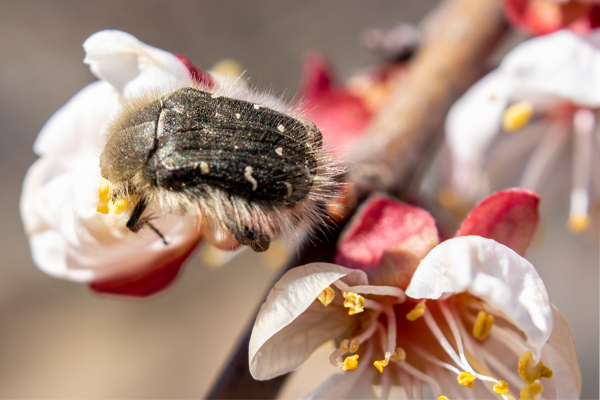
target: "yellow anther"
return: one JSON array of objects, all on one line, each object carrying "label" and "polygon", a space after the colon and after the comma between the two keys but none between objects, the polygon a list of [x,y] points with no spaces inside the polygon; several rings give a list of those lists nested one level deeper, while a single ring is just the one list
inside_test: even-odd
[{"label": "yellow anther", "polygon": [[400,362],[404,362],[406,359],[406,354],[405,350],[400,347],[397,347],[395,351],[390,358],[390,360]]},{"label": "yellow anther", "polygon": [[464,386],[468,388],[472,388],[474,386],[474,382],[476,378],[471,372],[463,371],[457,376],[457,380],[459,384]]},{"label": "yellow anther", "polygon": [[451,209],[457,206],[461,202],[456,192],[449,188],[441,188],[437,194],[438,202],[445,208]]},{"label": "yellow anther", "polygon": [[358,361],[359,355],[355,354],[355,355],[350,356],[345,359],[342,365],[342,369],[343,371],[350,370],[356,370],[358,367]]},{"label": "yellow anther", "polygon": [[459,195],[455,191],[450,188],[443,188],[437,193],[437,198],[440,205],[451,212],[454,216],[458,217],[463,218],[469,213],[470,207],[463,201],[461,201]]},{"label": "yellow anther", "polygon": [[406,314],[406,318],[410,321],[414,321],[424,315],[426,309],[425,304],[425,300],[423,300],[417,304],[411,311]]},{"label": "yellow anther", "polygon": [[445,396],[441,395],[443,396],[440,396],[436,399],[439,400],[449,400],[449,398]]},{"label": "yellow anther", "polygon": [[211,70],[230,77],[231,78],[236,78],[243,74],[244,70],[242,66],[238,61],[231,59],[223,59],[214,65]]},{"label": "yellow anther", "polygon": [[109,210],[108,205],[111,200],[109,193],[109,183],[105,178],[101,178],[99,185],[99,200],[97,206],[97,211],[104,214],[108,214]]},{"label": "yellow anther", "polygon": [[494,319],[493,315],[488,314],[484,311],[479,311],[472,331],[474,337],[481,340],[485,339],[488,335],[494,323]]},{"label": "yellow anther", "polygon": [[318,296],[317,298],[324,306],[328,306],[333,300],[335,296],[334,290],[330,287],[329,286],[323,290]]},{"label": "yellow anther", "polygon": [[353,315],[364,311],[364,305],[365,301],[364,297],[355,293],[349,292],[351,293],[345,293],[344,291],[343,295],[345,299],[343,306],[349,309],[348,314]]},{"label": "yellow anther", "polygon": [[340,346],[340,351],[341,349],[344,353],[348,353],[349,352],[349,348],[350,342],[348,339],[345,339],[341,341]]},{"label": "yellow anther", "polygon": [[508,107],[505,111],[503,118],[502,124],[504,129],[508,132],[514,132],[526,126],[530,120],[532,116],[534,111],[533,106],[530,102],[526,101],[522,101],[513,104]]},{"label": "yellow anther", "polygon": [[518,363],[518,371],[521,378],[528,384],[532,384],[537,380],[543,378],[551,378],[553,374],[552,370],[543,364],[541,360],[536,364],[532,353],[529,351],[520,356]]},{"label": "yellow anther", "polygon": [[504,394],[508,393],[509,389],[508,383],[505,381],[499,380],[496,385],[493,386],[494,393],[495,392],[499,394]]},{"label": "yellow anther", "polygon": [[536,382],[527,385],[521,389],[520,394],[520,399],[523,400],[534,400],[537,395],[541,394],[544,388],[540,383]]},{"label": "yellow anther", "polygon": [[360,344],[360,340],[357,338],[353,338],[350,340],[349,351],[349,352],[354,353],[358,350]]},{"label": "yellow anther", "polygon": [[383,360],[375,361],[373,364],[377,369],[380,373],[383,373],[383,368],[387,366],[388,364],[385,359]]},{"label": "yellow anther", "polygon": [[120,214],[128,209],[130,203],[129,198],[130,197],[123,197],[111,202],[110,201],[108,206],[109,212],[109,214],[113,214],[117,215]]},{"label": "yellow anther", "polygon": [[114,201],[111,199],[109,182],[105,178],[101,178],[99,185],[99,200],[97,204],[97,212],[105,214],[113,214],[117,215],[127,210],[130,202],[129,197],[123,197]]},{"label": "yellow anther", "polygon": [[289,257],[289,253],[284,244],[280,241],[272,241],[268,250],[264,252],[260,253],[261,264],[269,268],[276,269],[280,267],[287,261]]},{"label": "yellow anther", "polygon": [[103,198],[108,198],[108,196],[110,188],[109,181],[106,179],[102,177],[100,178],[99,189],[100,197]]},{"label": "yellow anther", "polygon": [[[553,371],[548,367],[547,366],[543,366],[542,371],[542,377],[545,378],[550,379],[553,375]],[[541,364],[541,361],[540,362]]]},{"label": "yellow anther", "polygon": [[579,233],[585,231],[588,227],[591,221],[590,216],[585,214],[576,214],[569,217],[567,224],[568,228],[574,233]]}]

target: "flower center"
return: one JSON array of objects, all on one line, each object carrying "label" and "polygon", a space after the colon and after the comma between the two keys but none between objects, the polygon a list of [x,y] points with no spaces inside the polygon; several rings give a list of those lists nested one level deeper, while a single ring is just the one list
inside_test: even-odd
[{"label": "flower center", "polygon": [[101,178],[99,185],[99,200],[97,204],[97,212],[104,214],[111,214],[116,215],[120,214],[125,211],[130,207],[130,200],[128,196],[113,200],[110,195],[110,189],[109,182],[105,178]]},{"label": "flower center", "polygon": [[[491,394],[507,399],[514,398],[509,392],[509,384],[519,386],[526,384],[520,394],[522,398],[534,398],[544,387],[536,381],[542,378],[550,378],[553,372],[540,361],[536,361],[532,353],[521,349],[515,342],[516,333],[504,326],[494,327],[495,317],[482,309],[483,305],[480,301],[468,295],[454,296],[446,300],[413,301],[407,302],[403,291],[399,288],[376,286],[360,286],[350,287],[339,280],[321,293],[318,298],[324,305],[330,304],[337,293],[341,293],[344,298],[344,304],[352,318],[361,318],[355,337],[342,340],[338,348],[330,356],[331,364],[345,371],[358,369],[358,355],[371,362],[378,371],[392,376],[410,391],[410,385],[428,383],[437,397],[442,396],[440,382],[445,382],[448,371],[455,375],[457,383],[466,388],[473,388],[480,380]],[[514,356],[516,366],[518,354],[522,354],[518,361],[518,374],[511,371],[510,364],[496,358],[484,344],[492,339],[493,346],[508,345],[506,356]],[[393,379],[382,379],[383,390],[386,394]],[[375,358],[365,356],[367,349]],[[497,379],[494,375],[503,375],[505,380]],[[376,357],[379,352],[383,357]],[[373,299],[372,294],[379,295]]]}]

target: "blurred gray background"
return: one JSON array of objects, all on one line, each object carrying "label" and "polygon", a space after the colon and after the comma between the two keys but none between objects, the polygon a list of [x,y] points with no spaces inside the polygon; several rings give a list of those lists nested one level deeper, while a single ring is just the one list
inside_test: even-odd
[{"label": "blurred gray background", "polygon": [[[82,43],[90,34],[103,29],[121,29],[154,46],[186,55],[204,69],[225,58],[234,58],[243,65],[252,81],[294,94],[297,89],[303,56],[310,50],[318,50],[330,57],[342,80],[375,60],[357,44],[363,28],[386,25],[400,20],[417,23],[437,1],[356,1],[352,0],[252,1],[39,1],[0,1],[0,169],[2,173],[0,263],[0,398],[202,398],[228,358],[238,336],[270,286],[276,270],[265,267],[258,257],[250,254],[225,267],[215,270],[202,265],[198,256],[189,262],[178,282],[165,293],[144,302],[94,295],[86,286],[49,278],[33,266],[17,208],[22,180],[29,165],[35,160],[31,145],[44,122],[76,92],[95,79],[83,63]],[[545,220],[541,240],[529,257],[546,281],[553,300],[572,325],[584,378],[584,398],[598,398],[598,237],[566,234],[560,210],[567,205],[554,205],[546,212],[558,214],[556,226]],[[305,380],[297,377],[286,389],[285,395],[292,397],[302,394],[315,383],[314,369]]]}]

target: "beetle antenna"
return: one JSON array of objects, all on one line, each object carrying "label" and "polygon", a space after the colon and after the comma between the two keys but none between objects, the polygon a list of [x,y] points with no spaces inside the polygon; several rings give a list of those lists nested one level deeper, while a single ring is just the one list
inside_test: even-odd
[{"label": "beetle antenna", "polygon": [[146,221],[145,224],[157,234],[162,240],[165,245],[167,245],[169,244],[161,232],[153,225],[150,222]]},{"label": "beetle antenna", "polygon": [[156,227],[149,222],[146,222],[146,225],[148,225],[148,228],[152,229],[162,240],[165,245],[167,245],[169,244],[163,235]]}]

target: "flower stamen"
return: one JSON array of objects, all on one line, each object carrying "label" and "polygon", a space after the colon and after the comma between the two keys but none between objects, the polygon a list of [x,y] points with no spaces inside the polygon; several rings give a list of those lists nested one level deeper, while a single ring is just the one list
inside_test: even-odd
[{"label": "flower stamen", "polygon": [[344,371],[350,370],[355,371],[358,367],[358,360],[359,356],[360,355],[356,354],[345,358],[344,362],[339,365],[342,369]]},{"label": "flower stamen", "polygon": [[463,362],[449,342],[429,312],[424,314],[424,320],[427,326],[444,350],[457,365],[463,367]]},{"label": "flower stamen", "polygon": [[549,367],[545,366],[541,360],[536,363],[531,351],[529,351],[520,356],[518,363],[518,371],[521,378],[528,384],[533,384],[537,380],[543,378],[552,378],[553,372]]},{"label": "flower stamen", "polygon": [[396,348],[397,332],[397,327],[395,313],[392,308],[388,308],[385,313],[387,320],[387,347],[385,353],[386,366],[389,361],[391,356],[395,353]]},{"label": "flower stamen", "polygon": [[359,350],[358,349],[360,344],[360,340],[357,337],[350,339],[350,343],[348,348],[348,352],[353,353],[354,353]]},{"label": "flower stamen", "polygon": [[499,380],[497,384],[493,386],[493,389],[496,393],[501,394],[505,394],[509,392],[509,387],[507,382],[500,380]]},{"label": "flower stamen", "polygon": [[338,348],[330,354],[329,359],[331,365],[335,367],[340,365],[340,360],[342,355],[348,353],[350,340],[346,339],[343,339],[345,340],[342,340]]},{"label": "flower stamen", "polygon": [[521,129],[526,126],[529,122],[533,114],[534,110],[532,103],[527,101],[520,101],[509,106],[505,111],[502,122],[502,126],[506,131],[511,133]]},{"label": "flower stamen", "polygon": [[422,300],[410,311],[406,314],[406,318],[410,321],[414,321],[423,316],[426,310],[425,301],[427,300]]},{"label": "flower stamen", "polygon": [[[590,215],[586,214],[579,214],[575,213],[570,215],[567,222],[567,225],[570,231],[574,233],[579,233],[585,231],[588,227],[591,221]],[[574,197],[576,196],[572,196],[572,198]]]},{"label": "flower stamen", "polygon": [[462,371],[457,377],[457,380],[459,384],[468,388],[472,388],[474,386],[474,382],[477,378],[470,372],[466,371]]},{"label": "flower stamen", "polygon": [[365,298],[362,296],[355,293],[350,292],[350,293],[343,292],[344,301],[343,306],[350,309],[347,314],[352,315],[360,313],[364,311],[365,303]]},{"label": "flower stamen", "polygon": [[395,352],[391,355],[390,360],[393,361],[402,363],[403,362],[406,360],[406,353],[404,349],[400,347],[397,347]]},{"label": "flower stamen", "polygon": [[592,150],[594,147],[593,138],[593,134],[596,127],[596,119],[593,111],[586,109],[580,109],[575,112],[573,119],[574,136],[573,137],[573,149],[572,186],[570,198],[570,209],[568,223],[568,227],[572,232],[577,233],[581,232],[587,229],[590,223],[589,208],[589,193],[590,175],[592,159]]},{"label": "flower stamen", "polygon": [[335,293],[333,289],[329,286],[323,290],[318,296],[317,298],[324,306],[328,306],[333,300],[335,297]]},{"label": "flower stamen", "polygon": [[383,373],[383,368],[387,366],[389,362],[387,359],[387,352],[386,355],[386,359],[382,360],[375,361],[373,364],[377,369],[380,373]]},{"label": "flower stamen", "polygon": [[534,382],[523,387],[520,392],[520,396],[521,400],[534,400],[536,396],[542,393],[544,388],[540,383],[536,382]]},{"label": "flower stamen", "polygon": [[341,364],[340,360],[343,355],[350,352],[354,353],[358,350],[358,346],[355,342],[355,339],[349,340],[350,339],[345,339],[340,342],[339,347],[330,354],[329,359],[331,365],[335,367]]},{"label": "flower stamen", "polygon": [[109,182],[105,178],[101,178],[99,185],[99,200],[97,204],[97,212],[104,214],[109,214],[116,215],[120,214],[128,209],[130,205],[130,200],[129,196],[125,196],[115,200],[112,199],[110,195],[110,189]]},{"label": "flower stamen", "polygon": [[376,361],[375,360],[374,365],[378,370],[381,374],[383,372],[383,368],[389,364],[389,361],[395,361],[393,362],[403,363],[406,359],[406,354],[405,350],[398,346],[393,353],[387,352],[386,351],[384,360]]},{"label": "flower stamen", "polygon": [[473,324],[473,329],[472,333],[474,337],[478,339],[483,340],[487,337],[494,323],[494,318],[492,314],[488,314],[484,311],[478,311],[477,318],[474,325]]},{"label": "flower stamen", "polygon": [[339,349],[343,351],[345,353],[347,353],[349,350],[350,341],[347,339],[345,339],[341,341]]},{"label": "flower stamen", "polygon": [[524,169],[519,186],[532,190],[536,190],[539,186],[548,169],[557,158],[561,149],[563,149],[569,136],[564,134],[569,128],[565,122],[561,121],[557,121],[553,124],[548,126],[546,134],[540,140],[538,145],[536,145]]},{"label": "flower stamen", "polygon": [[[425,354],[421,351],[422,356],[439,365],[456,373],[457,379],[461,385],[468,387],[472,387],[476,378],[487,382],[491,382],[498,386],[500,381],[492,377],[476,372],[467,360],[463,346],[460,329],[451,312],[445,302],[440,302],[440,309],[454,337],[458,349],[457,353],[439,327],[430,312],[426,312],[424,319],[429,329],[434,335],[442,347],[458,367],[467,371],[461,371],[447,363]],[[503,385],[499,385],[497,389],[502,390]]]}]

